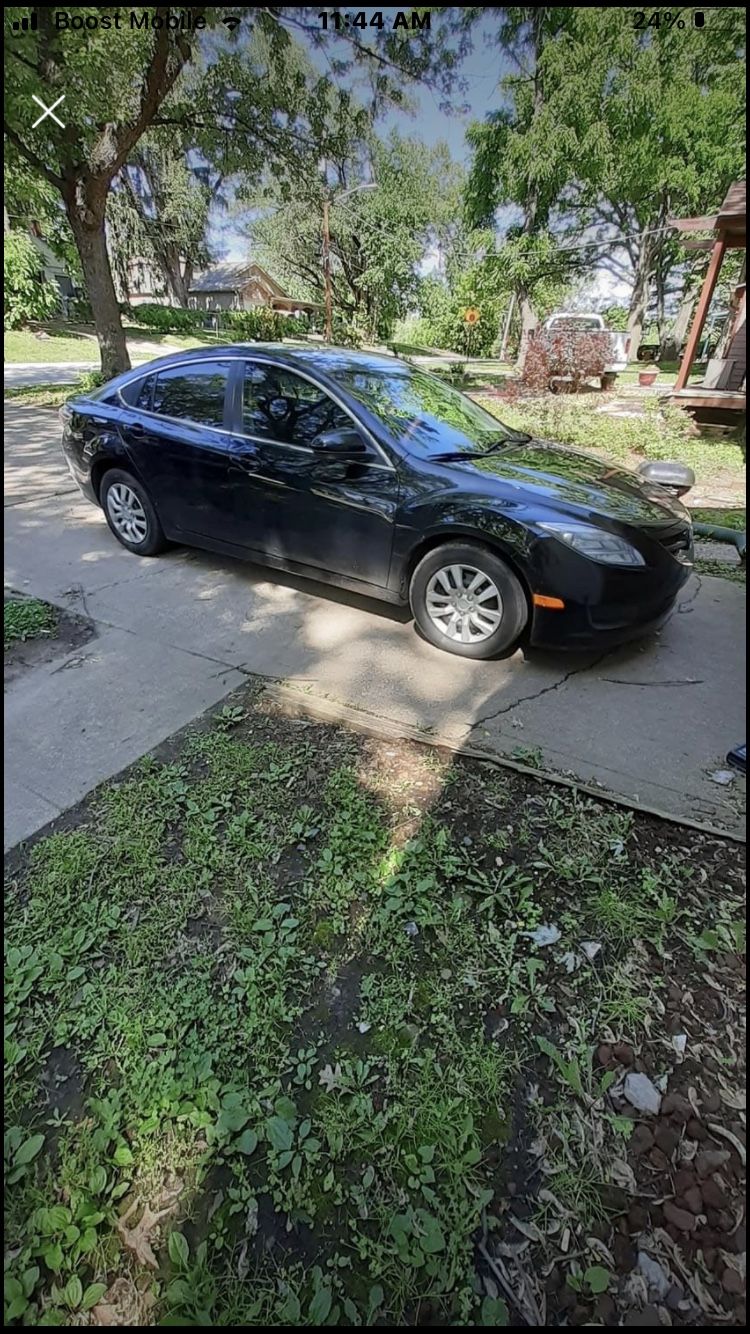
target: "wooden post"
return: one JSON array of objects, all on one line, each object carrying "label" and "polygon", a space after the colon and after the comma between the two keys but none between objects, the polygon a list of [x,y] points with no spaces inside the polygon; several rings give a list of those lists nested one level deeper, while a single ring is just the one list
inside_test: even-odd
[{"label": "wooden post", "polygon": [[709,265],[680,367],[673,392],[677,392],[685,388],[694,362],[699,343],[721,268],[726,248],[726,239],[722,235],[714,244]]},{"label": "wooden post", "polygon": [[325,330],[324,335],[326,343],[331,343],[333,339],[332,317],[333,313],[330,246],[329,203],[328,199],[324,197],[323,204],[322,227],[323,241],[324,294],[325,300]]}]

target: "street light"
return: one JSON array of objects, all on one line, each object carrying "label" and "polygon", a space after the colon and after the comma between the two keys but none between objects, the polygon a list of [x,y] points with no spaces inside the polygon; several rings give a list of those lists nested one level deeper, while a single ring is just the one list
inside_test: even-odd
[{"label": "street light", "polygon": [[325,317],[325,341],[331,344],[333,337],[333,302],[331,273],[329,209],[331,203],[337,202],[359,191],[376,188],[377,183],[373,181],[364,183],[350,188],[331,198],[324,196],[323,205],[322,230],[324,283]]}]

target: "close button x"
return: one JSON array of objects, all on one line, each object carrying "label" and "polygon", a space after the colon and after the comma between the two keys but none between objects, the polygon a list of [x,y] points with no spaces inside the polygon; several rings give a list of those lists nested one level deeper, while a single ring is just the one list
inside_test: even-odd
[{"label": "close button x", "polygon": [[43,113],[34,123],[32,128],[36,128],[48,115],[62,128],[66,128],[64,124],[58,117],[54,115],[54,109],[62,103],[65,99],[65,95],[61,95],[49,108],[37,95],[33,94],[32,98],[39,106],[43,108]]}]

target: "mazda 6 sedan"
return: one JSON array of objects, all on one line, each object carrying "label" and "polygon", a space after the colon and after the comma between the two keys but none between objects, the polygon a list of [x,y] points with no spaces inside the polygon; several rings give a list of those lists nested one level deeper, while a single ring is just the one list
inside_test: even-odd
[{"label": "mazda 6 sedan", "polygon": [[409,603],[420,631],[434,645],[464,657],[484,659],[506,652],[521,639],[550,647],[609,645],[643,634],[663,620],[690,572],[693,536],[687,511],[669,492],[637,475],[587,455],[516,432],[439,378],[389,356],[315,346],[253,344],[177,353],[121,375],[96,391],[71,399],[62,410],[63,449],[73,476],[86,496],[102,508],[114,536],[132,553],[153,557],[172,541],[244,558],[397,604]]}]

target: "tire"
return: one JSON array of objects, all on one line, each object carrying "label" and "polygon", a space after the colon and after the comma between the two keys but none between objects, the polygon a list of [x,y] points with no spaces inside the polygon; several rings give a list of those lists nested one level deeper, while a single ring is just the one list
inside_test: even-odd
[{"label": "tire", "polygon": [[605,392],[612,391],[615,387],[617,376],[617,372],[604,372],[601,377],[601,389]]},{"label": "tire", "polygon": [[[410,583],[409,600],[417,624],[423,635],[436,647],[463,657],[481,660],[498,656],[516,644],[528,620],[528,604],[523,588],[516,575],[498,555],[480,544],[449,542],[430,551],[416,566]],[[472,585],[475,589],[473,605],[465,599]]]},{"label": "tire", "polygon": [[105,472],[100,491],[100,501],[110,529],[116,538],[127,550],[142,556],[153,556],[165,549],[167,543],[162,527],[150,498],[139,480],[130,473],[121,469],[113,469]]}]

